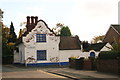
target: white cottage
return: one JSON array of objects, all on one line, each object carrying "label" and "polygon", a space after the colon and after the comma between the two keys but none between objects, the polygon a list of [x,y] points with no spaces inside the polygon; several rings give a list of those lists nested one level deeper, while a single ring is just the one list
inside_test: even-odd
[{"label": "white cottage", "polygon": [[38,22],[38,17],[30,16],[32,17],[27,16],[27,23],[26,27],[27,29],[25,33],[18,39],[15,46],[16,46],[16,49],[14,51],[14,63],[24,64],[31,65],[54,65],[52,64],[67,65],[68,63],[68,58],[73,56],[86,57],[91,56],[89,55],[91,54],[82,52],[81,45],[81,43],[78,37],[61,37],[56,35],[47,25],[43,20],[39,20]]},{"label": "white cottage", "polygon": [[88,55],[93,57],[97,57],[101,51],[109,51],[113,48],[112,47],[109,43],[103,42],[105,43],[101,43],[89,44],[86,46],[83,45],[83,49],[82,47],[83,51],[84,55],[85,53],[85,56],[89,56]]}]

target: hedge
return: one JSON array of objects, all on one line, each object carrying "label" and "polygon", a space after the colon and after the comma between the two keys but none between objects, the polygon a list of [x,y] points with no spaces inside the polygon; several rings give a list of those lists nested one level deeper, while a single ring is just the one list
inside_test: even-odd
[{"label": "hedge", "polygon": [[99,53],[98,58],[99,59],[108,59],[106,60],[111,59],[120,59],[120,52],[114,51],[103,51]]}]

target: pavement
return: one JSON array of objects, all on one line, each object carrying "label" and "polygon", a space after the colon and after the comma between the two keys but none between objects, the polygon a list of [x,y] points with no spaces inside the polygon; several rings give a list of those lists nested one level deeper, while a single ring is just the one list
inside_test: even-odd
[{"label": "pavement", "polygon": [[81,79],[86,80],[94,80],[92,79],[97,80],[120,80],[120,76],[116,74],[108,73],[99,72],[90,70],[77,70],[69,68],[60,68],[56,70],[49,70],[46,72],[52,73],[58,75],[64,76],[72,79],[75,79],[80,80],[78,79],[83,80]]},{"label": "pavement", "polygon": [[110,73],[106,73],[98,72],[94,70],[95,71],[89,70],[78,70],[72,69],[68,67],[26,67],[16,66],[10,65],[7,65],[3,66],[3,78],[50,78],[54,80],[65,80],[63,79],[68,80],[120,80],[120,79],[119,75],[114,74]]}]

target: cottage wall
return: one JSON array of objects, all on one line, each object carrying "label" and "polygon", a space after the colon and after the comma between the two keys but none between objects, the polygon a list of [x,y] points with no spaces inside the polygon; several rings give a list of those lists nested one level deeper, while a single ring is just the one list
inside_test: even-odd
[{"label": "cottage wall", "polygon": [[17,46],[19,51],[18,53],[15,49],[14,54],[14,63],[24,63],[25,57],[25,47],[23,43],[22,43]]},{"label": "cottage wall", "polygon": [[18,52],[14,51],[14,63],[20,63],[19,54]]},{"label": "cottage wall", "polygon": [[82,55],[80,50],[60,50],[59,53],[59,57],[61,62],[68,62],[69,58],[72,57],[81,57],[81,55]]},{"label": "cottage wall", "polygon": [[108,43],[99,51],[110,51],[113,47]]},{"label": "cottage wall", "polygon": [[83,52],[83,53],[86,59],[87,58],[89,57],[91,52],[95,52],[95,57],[98,57],[98,53],[99,55],[100,51],[97,52],[92,50],[88,52]]},{"label": "cottage wall", "polygon": [[80,50],[60,50],[59,53],[60,61],[63,62],[68,62],[68,58],[72,57],[76,57],[80,58],[81,57],[88,58],[89,57],[91,52],[95,52],[95,56],[96,58],[100,52],[96,52],[97,51],[92,50],[88,52],[83,52]]},{"label": "cottage wall", "polygon": [[25,47],[23,43],[19,45],[19,58],[21,63],[24,63],[25,57]]},{"label": "cottage wall", "polygon": [[[47,51],[46,55],[47,53],[47,60],[45,60],[37,61],[37,63],[49,62],[48,61],[50,62],[50,58],[58,57],[58,49],[59,49],[58,45],[59,41],[59,37],[51,36],[47,36],[46,38],[46,42],[44,43],[35,43],[34,45],[30,45],[26,46],[26,50],[25,48],[26,52],[25,59],[28,59],[26,58],[33,56],[36,60],[37,58],[37,50],[46,50]],[[58,39],[58,41],[54,41],[54,38]]]},{"label": "cottage wall", "polygon": [[[30,32],[29,33],[26,37],[23,37],[23,41],[25,46],[25,60],[29,57],[33,56],[36,60],[37,58],[37,50],[46,50],[47,54],[46,52],[47,58],[47,60],[36,61],[38,62],[36,63],[40,63],[51,62],[51,60],[50,62],[51,58],[58,57],[59,46],[60,38],[59,36],[56,36],[51,32],[50,31],[47,27],[43,22],[38,22],[37,26]],[[36,42],[36,34],[46,34],[46,42]]]}]

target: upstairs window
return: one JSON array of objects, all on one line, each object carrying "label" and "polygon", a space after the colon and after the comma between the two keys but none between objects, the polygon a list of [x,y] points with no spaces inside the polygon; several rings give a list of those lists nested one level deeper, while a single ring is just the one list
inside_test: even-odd
[{"label": "upstairs window", "polygon": [[36,34],[36,42],[46,42],[46,34]]}]

